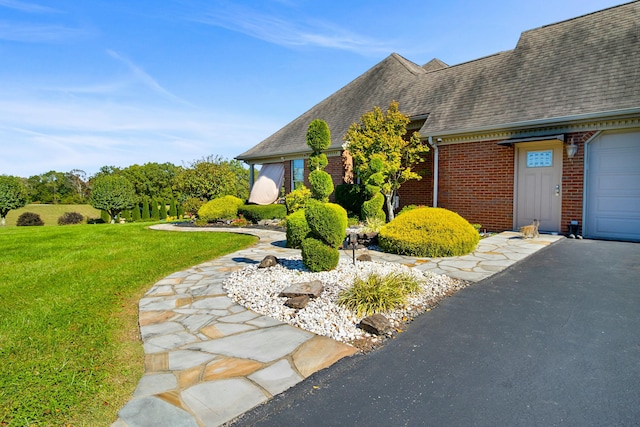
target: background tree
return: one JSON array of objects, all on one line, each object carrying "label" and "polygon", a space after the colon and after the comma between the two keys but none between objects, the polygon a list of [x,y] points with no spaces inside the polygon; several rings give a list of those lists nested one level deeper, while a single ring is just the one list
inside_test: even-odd
[{"label": "background tree", "polygon": [[404,182],[414,179],[418,180],[422,177],[413,170],[414,166],[423,161],[423,155],[430,150],[427,145],[420,142],[420,133],[416,132],[408,136],[406,127],[410,121],[408,117],[400,112],[396,101],[392,101],[385,114],[377,105],[374,110],[363,114],[359,123],[353,123],[348,130],[344,137],[345,142],[344,147],[353,157],[356,171],[366,184],[380,187],[380,191],[385,197],[388,216],[390,221],[394,218],[393,201],[397,191]]},{"label": "background tree", "polygon": [[193,162],[189,168],[183,168],[176,176],[174,182],[174,189],[182,194],[182,201],[191,198],[196,198],[206,202],[226,195],[233,195],[243,200],[248,199],[249,177],[249,170],[243,167],[241,163],[236,160],[229,161],[217,156],[209,156],[209,157]]},{"label": "background tree", "polygon": [[10,210],[22,208],[27,204],[28,196],[27,189],[20,178],[14,176],[0,175],[0,225],[5,227],[6,221],[6,216]]},{"label": "background tree", "polygon": [[145,197],[159,199],[171,199],[174,195],[172,189],[175,177],[183,168],[176,166],[171,163],[147,163],[141,166],[136,164],[123,169],[121,172],[134,186],[136,193],[139,197]]},{"label": "background tree", "polygon": [[132,208],[135,204],[137,199],[134,187],[124,176],[103,176],[94,180],[90,198],[90,202],[93,207],[108,212],[111,218],[111,223],[114,223],[119,214],[124,210]]}]

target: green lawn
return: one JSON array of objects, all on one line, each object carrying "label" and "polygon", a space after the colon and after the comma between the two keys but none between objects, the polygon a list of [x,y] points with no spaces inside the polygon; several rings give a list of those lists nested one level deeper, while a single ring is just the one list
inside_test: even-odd
[{"label": "green lawn", "polygon": [[222,233],[185,233],[147,230],[148,223],[116,225],[103,224],[50,227],[7,227],[0,229],[0,371],[0,426],[47,425],[108,425],[114,421],[118,410],[130,397],[143,371],[144,356],[137,326],[137,301],[156,281],[169,274],[245,247],[255,242],[252,236]]},{"label": "green lawn", "polygon": [[58,226],[58,218],[67,212],[77,212],[81,214],[86,218],[100,218],[100,211],[87,204],[74,205],[54,204],[31,204],[19,209],[9,211],[6,218],[6,226],[15,227],[18,216],[25,212],[31,212],[39,214],[44,223],[45,226]]}]

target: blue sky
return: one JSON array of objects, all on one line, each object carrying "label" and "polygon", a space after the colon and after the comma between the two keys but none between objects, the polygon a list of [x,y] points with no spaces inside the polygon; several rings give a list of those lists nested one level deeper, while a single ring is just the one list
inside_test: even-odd
[{"label": "blue sky", "polygon": [[104,165],[122,167],[150,162],[185,164],[214,154],[230,159],[253,146],[394,52],[421,65],[435,57],[452,65],[516,47],[520,32],[624,3],[620,0],[545,0],[471,1],[285,0],[238,1],[198,0],[0,0],[0,173],[27,177],[53,170],[64,172],[79,168],[91,176]]}]

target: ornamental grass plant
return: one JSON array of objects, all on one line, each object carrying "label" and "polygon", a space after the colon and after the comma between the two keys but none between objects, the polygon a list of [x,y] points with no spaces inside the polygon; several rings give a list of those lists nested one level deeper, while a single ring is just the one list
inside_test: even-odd
[{"label": "ornamental grass plant", "polygon": [[412,275],[403,273],[392,273],[385,275],[373,273],[365,278],[357,277],[351,287],[341,292],[338,297],[338,304],[355,312],[358,317],[362,317],[378,313],[386,312],[405,304],[409,295],[420,290],[420,281]]}]

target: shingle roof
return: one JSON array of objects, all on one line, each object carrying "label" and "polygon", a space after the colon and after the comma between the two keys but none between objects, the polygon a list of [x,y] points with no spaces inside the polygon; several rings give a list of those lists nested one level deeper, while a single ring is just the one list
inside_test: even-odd
[{"label": "shingle roof", "polygon": [[586,114],[594,114],[640,107],[640,0],[590,14],[523,32],[515,49],[450,67],[436,59],[421,67],[394,53],[274,134],[238,157],[242,160],[262,159],[267,157],[308,152],[305,137],[309,121],[318,118],[327,121],[332,135],[332,148],[339,148],[350,124],[358,120],[362,114],[376,106],[385,109],[392,100],[398,100],[401,112],[409,116],[429,116],[420,131],[423,136],[460,133],[480,128],[504,128],[511,124],[544,119],[550,123],[564,117]]}]

